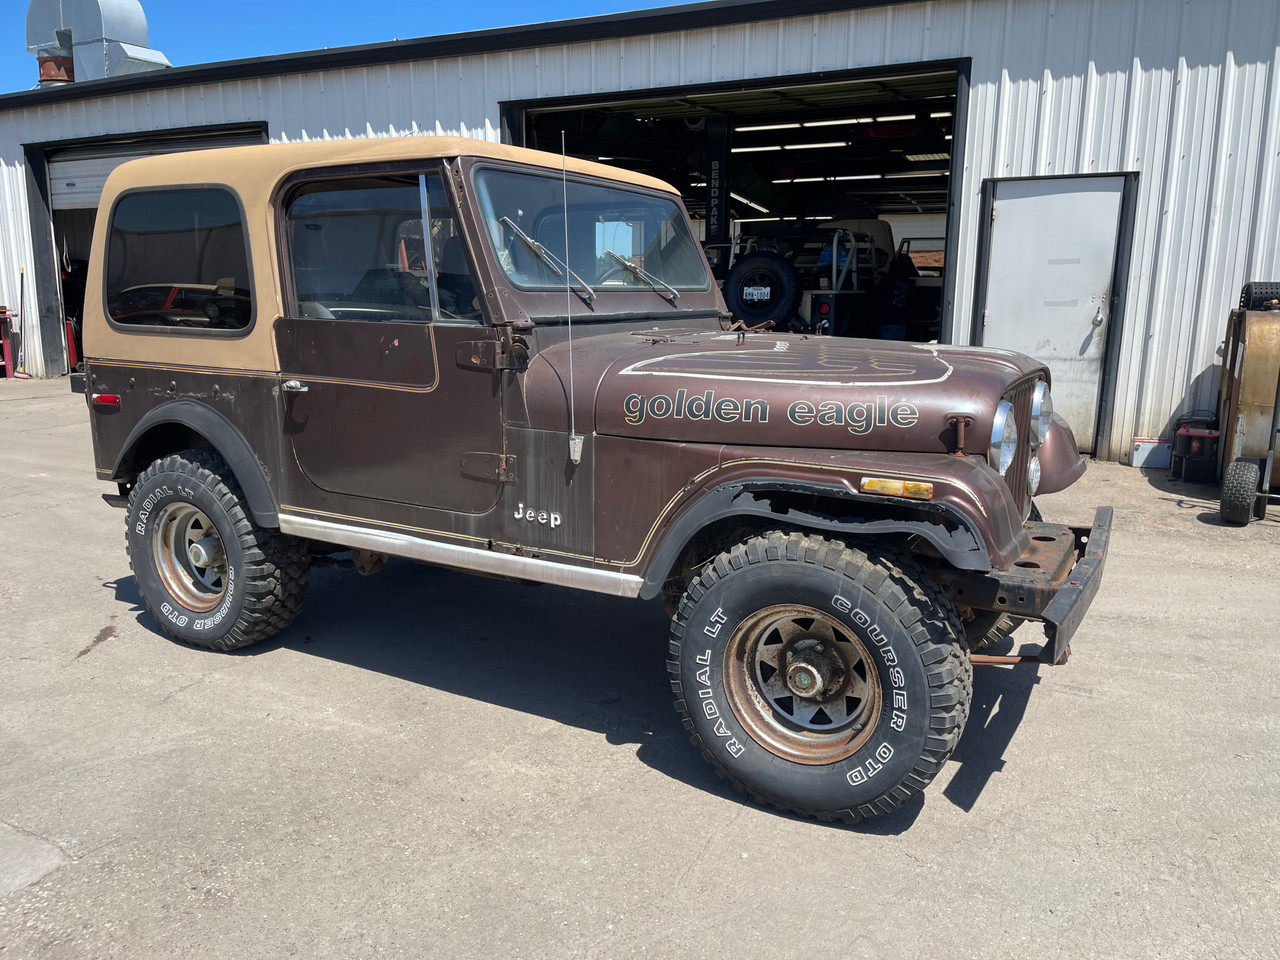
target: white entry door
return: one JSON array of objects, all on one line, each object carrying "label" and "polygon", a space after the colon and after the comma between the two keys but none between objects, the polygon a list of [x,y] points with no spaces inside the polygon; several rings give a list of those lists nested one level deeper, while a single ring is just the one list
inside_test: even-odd
[{"label": "white entry door", "polygon": [[1125,177],[1065,177],[995,182],[982,339],[984,345],[1020,351],[1046,363],[1052,373],[1052,394],[1055,410],[1071,425],[1082,451],[1092,452],[1110,313]]}]

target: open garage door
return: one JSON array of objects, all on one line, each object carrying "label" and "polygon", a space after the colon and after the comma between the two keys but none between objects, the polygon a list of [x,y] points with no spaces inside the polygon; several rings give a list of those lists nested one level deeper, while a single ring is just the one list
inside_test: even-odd
[{"label": "open garage door", "polygon": [[949,339],[951,306],[947,229],[957,223],[951,173],[961,168],[963,144],[956,141],[967,99],[967,64],[950,62],[904,68],[574,98],[504,104],[504,132],[514,143],[559,153],[563,135],[567,153],[654,175],[678,187],[698,227],[731,309],[748,322],[770,320],[777,326],[847,335],[919,340]]},{"label": "open garage door", "polygon": [[210,132],[187,131],[182,133],[147,136],[143,133],[131,140],[117,140],[73,147],[49,153],[48,162],[50,205],[53,210],[96,209],[106,178],[116,167],[129,160],[144,156],[181,151],[263,143],[266,139],[263,125],[255,124],[244,128],[220,129]]}]

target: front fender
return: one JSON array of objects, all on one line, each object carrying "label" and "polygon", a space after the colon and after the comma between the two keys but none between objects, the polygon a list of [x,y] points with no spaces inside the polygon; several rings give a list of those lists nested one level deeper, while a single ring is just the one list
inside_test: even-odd
[{"label": "front fender", "polygon": [[[777,477],[752,477],[725,483],[704,492],[678,516],[668,529],[650,563],[640,595],[645,600],[657,596],[680,555],[697,533],[715,522],[732,517],[758,517],[820,533],[861,536],[916,535],[930,542],[949,563],[962,570],[989,571],[992,565],[981,534],[971,519],[952,505],[853,494],[846,484],[780,481]],[[795,497],[816,498],[836,509],[829,512],[812,503],[802,506]]]}]

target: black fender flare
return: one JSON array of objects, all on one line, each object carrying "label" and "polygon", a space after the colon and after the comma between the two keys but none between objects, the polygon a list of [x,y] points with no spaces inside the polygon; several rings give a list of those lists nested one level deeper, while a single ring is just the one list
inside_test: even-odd
[{"label": "black fender flare", "polygon": [[166,424],[176,424],[188,427],[206,439],[227,463],[244,493],[254,520],[263,528],[279,528],[279,508],[263,468],[248,442],[234,425],[216,410],[196,400],[185,398],[172,401],[151,410],[139,420],[128,436],[114,465],[112,478],[120,481],[126,477],[128,464],[142,438],[155,427]]},{"label": "black fender flare", "polygon": [[[880,496],[854,496],[843,485],[789,482],[763,478],[736,481],[714,488],[701,495],[679,515],[663,537],[651,560],[639,595],[646,600],[657,596],[681,552],[699,531],[714,522],[732,517],[760,517],[818,532],[859,535],[917,534],[934,546],[948,563],[959,569],[986,572],[992,568],[985,541],[971,518],[949,504]],[[904,514],[900,516],[860,517],[855,515],[841,517],[787,506],[779,511],[770,497],[781,494],[812,494],[871,507],[873,512]],[[911,518],[923,514],[937,514],[947,521],[946,525]]]}]

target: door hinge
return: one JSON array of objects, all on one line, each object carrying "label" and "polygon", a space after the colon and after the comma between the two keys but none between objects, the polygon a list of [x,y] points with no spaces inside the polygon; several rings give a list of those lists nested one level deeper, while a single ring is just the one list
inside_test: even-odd
[{"label": "door hinge", "polygon": [[466,478],[490,482],[511,483],[517,479],[516,468],[517,459],[514,455],[479,452],[471,452],[460,455],[460,472]]},{"label": "door hinge", "polygon": [[456,348],[456,361],[459,367],[486,371],[507,370],[522,370],[527,366],[528,358],[527,348],[517,341],[509,345],[499,340],[461,341]]}]

